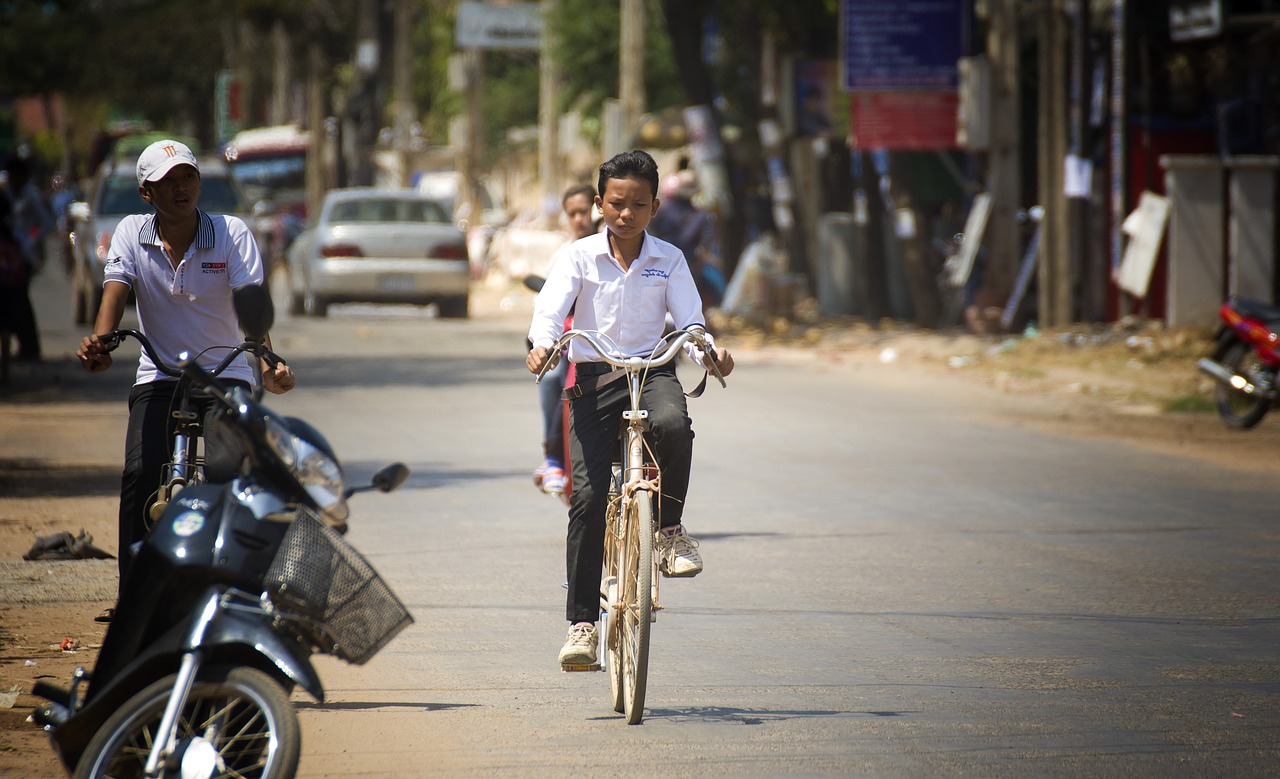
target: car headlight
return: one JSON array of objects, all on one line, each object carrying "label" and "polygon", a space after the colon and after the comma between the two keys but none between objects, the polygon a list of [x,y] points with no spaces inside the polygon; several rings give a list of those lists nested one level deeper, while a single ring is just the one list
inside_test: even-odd
[{"label": "car headlight", "polygon": [[344,495],[343,475],[340,465],[323,451],[308,441],[296,435],[280,422],[269,417],[265,421],[265,437],[267,444],[330,521],[343,522],[347,519],[348,512]]}]

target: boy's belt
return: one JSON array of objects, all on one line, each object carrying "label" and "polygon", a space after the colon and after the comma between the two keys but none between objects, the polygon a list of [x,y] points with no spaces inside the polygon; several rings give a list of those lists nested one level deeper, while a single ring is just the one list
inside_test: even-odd
[{"label": "boy's belt", "polygon": [[574,384],[562,390],[562,398],[566,400],[573,400],[594,392],[626,375],[627,371],[622,368],[615,368],[607,363],[599,362],[587,362],[574,365],[575,378]]},{"label": "boy's belt", "polygon": [[[623,377],[628,372],[621,368],[613,368],[609,364],[600,362],[589,362],[575,365],[575,377],[574,384],[562,390],[562,399],[573,400],[598,391],[605,386]],[[665,372],[675,374],[675,366],[665,365],[650,370],[655,373]],[[690,397],[697,397],[702,393],[706,380],[705,374],[702,381],[693,393],[685,393]]]}]

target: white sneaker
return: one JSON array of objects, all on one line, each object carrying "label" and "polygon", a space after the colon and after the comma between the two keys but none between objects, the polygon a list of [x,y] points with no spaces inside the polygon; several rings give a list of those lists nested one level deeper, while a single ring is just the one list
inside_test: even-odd
[{"label": "white sneaker", "polygon": [[686,534],[682,526],[675,526],[675,533],[668,534],[665,529],[658,532],[658,551],[660,556],[659,567],[662,574],[667,577],[684,578],[696,576],[703,571],[703,561],[697,550],[698,542]]},{"label": "white sneaker", "polygon": [[590,665],[596,663],[598,639],[594,624],[580,623],[574,625],[569,629],[566,642],[559,653],[559,662],[563,665]]}]

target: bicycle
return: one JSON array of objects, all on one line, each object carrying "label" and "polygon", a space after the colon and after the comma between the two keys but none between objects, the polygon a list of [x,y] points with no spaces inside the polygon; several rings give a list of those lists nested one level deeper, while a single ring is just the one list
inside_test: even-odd
[{"label": "bicycle", "polygon": [[[157,353],[151,343],[142,332],[131,329],[118,329],[100,336],[109,351],[115,351],[128,336],[137,340],[149,356],[158,371],[179,380],[176,407],[170,413],[175,422],[170,459],[163,467],[155,501],[148,510],[147,529],[160,517],[171,500],[185,487],[205,482],[203,449],[200,445],[204,437],[202,414],[196,407],[199,396],[206,391],[193,386],[180,367],[169,366]],[[240,345],[210,347],[189,360],[193,360],[213,349],[230,349],[229,353],[209,374],[218,377],[240,354],[249,353],[254,357],[252,361],[257,384],[253,393],[254,400],[260,400],[262,393],[262,359],[274,366],[286,362],[258,340],[246,338]]]},{"label": "bicycle", "polygon": [[537,379],[537,383],[574,338],[584,338],[605,362],[626,371],[631,406],[623,411],[619,455],[613,466],[606,520],[603,581],[601,587],[601,632],[607,651],[607,663],[568,667],[564,670],[608,670],[614,711],[625,714],[627,724],[638,724],[642,719],[647,680],[651,626],[662,607],[658,601],[659,561],[653,551],[659,529],[656,501],[661,494],[661,473],[645,438],[647,411],[639,407],[646,371],[670,363],[690,340],[709,358],[706,362],[722,386],[726,386],[701,327],[675,331],[664,337],[649,357],[615,357],[616,345],[602,343],[608,338],[598,331],[568,330],[556,341]]}]

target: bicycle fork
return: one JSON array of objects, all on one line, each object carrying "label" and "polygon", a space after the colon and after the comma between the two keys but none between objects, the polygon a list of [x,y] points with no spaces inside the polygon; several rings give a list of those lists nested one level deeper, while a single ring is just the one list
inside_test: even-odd
[{"label": "bicycle fork", "polygon": [[199,414],[186,408],[172,411],[172,415],[176,422],[176,429],[170,461],[163,466],[161,477],[161,484],[157,492],[155,501],[147,512],[151,523],[157,521],[169,504],[183,488],[194,481],[198,464]]}]

